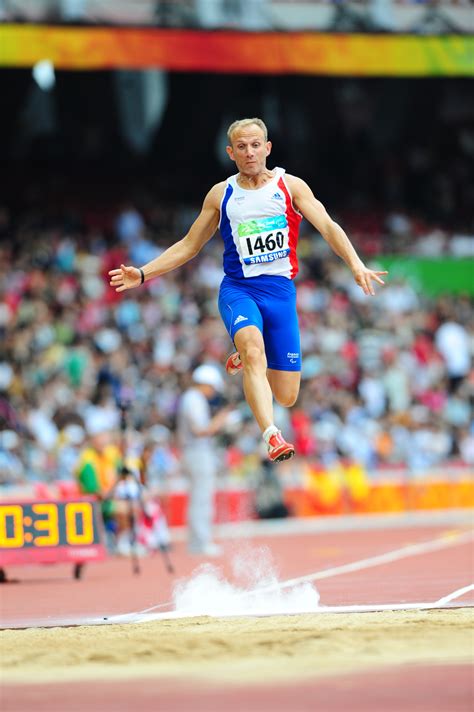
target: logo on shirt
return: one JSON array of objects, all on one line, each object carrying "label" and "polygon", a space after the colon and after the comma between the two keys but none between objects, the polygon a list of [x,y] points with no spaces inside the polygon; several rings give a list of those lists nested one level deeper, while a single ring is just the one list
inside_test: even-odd
[{"label": "logo on shirt", "polygon": [[287,354],[287,358],[289,359],[292,364],[296,363],[298,358],[299,358],[299,353],[288,352]]},{"label": "logo on shirt", "polygon": [[280,200],[284,200],[284,198],[279,192],[275,192],[272,197],[272,199]]},{"label": "logo on shirt", "polygon": [[235,198],[235,202],[240,204],[241,203],[245,200],[245,196],[241,195],[242,196],[236,196]]},{"label": "logo on shirt", "polygon": [[247,317],[240,315],[235,319],[234,324],[234,326],[243,321],[247,321],[248,319]]}]

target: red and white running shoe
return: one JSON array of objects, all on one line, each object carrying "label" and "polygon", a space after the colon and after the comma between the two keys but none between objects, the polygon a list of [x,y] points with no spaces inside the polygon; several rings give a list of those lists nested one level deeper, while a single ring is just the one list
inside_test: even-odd
[{"label": "red and white running shoe", "polygon": [[226,372],[230,375],[234,375],[243,369],[243,365],[241,361],[239,353],[236,351],[231,354],[228,358],[225,366]]},{"label": "red and white running shoe", "polygon": [[289,459],[294,456],[295,452],[294,445],[286,442],[282,436],[281,431],[278,431],[270,436],[267,444],[270,461],[277,462]]}]

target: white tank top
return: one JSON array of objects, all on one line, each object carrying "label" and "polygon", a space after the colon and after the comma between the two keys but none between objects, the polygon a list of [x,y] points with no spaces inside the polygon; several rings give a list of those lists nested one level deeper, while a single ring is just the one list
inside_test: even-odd
[{"label": "white tank top", "polygon": [[220,231],[224,241],[223,265],[225,274],[233,278],[246,278],[261,275],[283,276],[292,280],[298,271],[298,262],[296,252],[299,227],[302,216],[293,206],[291,194],[284,176],[286,170],[276,167],[274,178],[259,189],[251,190],[243,189],[237,182],[237,175],[230,177],[227,181],[221,205]]}]

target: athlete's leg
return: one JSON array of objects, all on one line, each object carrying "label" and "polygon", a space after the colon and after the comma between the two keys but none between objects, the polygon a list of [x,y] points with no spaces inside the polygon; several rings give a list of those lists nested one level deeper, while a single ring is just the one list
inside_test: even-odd
[{"label": "athlete's leg", "polygon": [[300,388],[301,374],[299,371],[285,371],[267,368],[267,377],[275,400],[281,405],[287,407],[294,405],[298,397]]},{"label": "athlete's leg", "polygon": [[286,407],[291,407],[296,401],[299,393],[301,376],[301,366],[300,337],[296,307],[296,295],[293,284],[290,286],[284,283],[285,289],[281,298],[277,295],[259,305],[262,315],[264,326],[263,333],[268,366],[267,375],[273,394],[277,402]]},{"label": "athlete's leg", "polygon": [[[294,453],[294,446],[285,441],[280,432],[273,422],[273,395],[267,376],[267,366],[279,368],[280,362],[276,365],[267,363],[266,348],[263,335],[264,329],[262,315],[255,295],[248,292],[243,285],[235,285],[225,278],[221,286],[219,297],[219,310],[231,338],[233,340],[243,367],[243,387],[247,402],[253,413],[268,449],[269,458],[274,462],[290,458]],[[297,370],[296,359],[294,365],[290,370]]]},{"label": "athlete's leg", "polygon": [[267,363],[263,338],[261,331],[255,326],[249,326],[239,329],[234,336],[234,342],[243,364],[243,386],[246,399],[262,432],[266,430],[273,422],[273,408],[272,391],[267,376]]}]

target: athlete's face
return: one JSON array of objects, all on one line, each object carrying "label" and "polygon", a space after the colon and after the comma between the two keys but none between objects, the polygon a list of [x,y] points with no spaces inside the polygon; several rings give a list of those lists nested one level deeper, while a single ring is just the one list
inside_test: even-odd
[{"label": "athlete's face", "polygon": [[235,162],[238,169],[241,174],[251,176],[257,175],[265,169],[267,156],[271,153],[271,142],[265,140],[263,132],[261,128],[255,124],[251,124],[235,131],[232,136],[231,146],[226,149],[229,156]]}]

